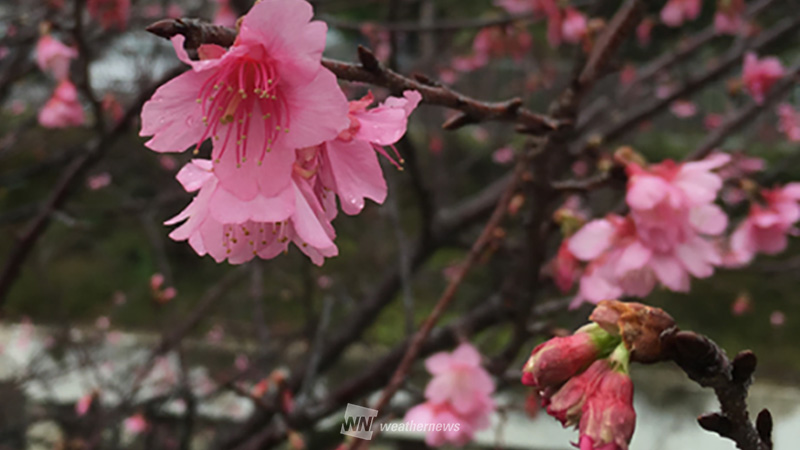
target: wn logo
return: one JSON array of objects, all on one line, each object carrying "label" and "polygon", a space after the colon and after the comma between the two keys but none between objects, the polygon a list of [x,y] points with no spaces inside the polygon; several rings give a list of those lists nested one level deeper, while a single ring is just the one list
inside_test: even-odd
[{"label": "wn logo", "polygon": [[373,434],[372,427],[374,420],[378,414],[378,410],[371,409],[348,403],[346,407],[344,419],[341,429],[341,434],[365,440],[370,440]]}]

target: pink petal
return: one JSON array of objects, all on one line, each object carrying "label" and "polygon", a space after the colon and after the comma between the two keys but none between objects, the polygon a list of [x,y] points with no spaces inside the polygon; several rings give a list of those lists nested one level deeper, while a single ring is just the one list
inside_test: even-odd
[{"label": "pink petal", "polygon": [[153,136],[145,145],[154,151],[163,152],[180,152],[197,143],[206,128],[202,121],[203,114],[201,105],[196,102],[199,88],[208,78],[210,74],[188,71],[161,86],[155,93],[151,99],[144,104],[141,115],[142,125],[140,136]]},{"label": "pink petal", "polygon": [[687,292],[689,289],[689,280],[688,275],[677,259],[668,256],[658,255],[654,255],[651,259],[649,264],[659,281],[671,290],[679,292]]},{"label": "pink petal", "polygon": [[296,210],[292,217],[293,223],[298,235],[306,242],[314,247],[321,248],[330,247],[334,245],[332,240],[328,235],[309,201],[313,201],[305,196],[296,183],[292,183],[295,194],[296,202]]},{"label": "pink petal", "polygon": [[658,177],[645,175],[636,175],[629,180],[629,186],[626,198],[627,203],[631,208],[638,209],[651,209],[666,196],[670,190],[668,184],[662,179]]},{"label": "pink petal", "polygon": [[714,204],[705,204],[690,209],[689,219],[695,230],[703,234],[715,236],[721,234],[727,226],[728,220],[727,216],[721,208]]},{"label": "pink petal", "polygon": [[619,277],[630,271],[636,270],[640,269],[647,264],[652,254],[651,250],[638,241],[635,241],[624,248],[616,263],[615,274]]},{"label": "pink petal", "polygon": [[569,239],[568,248],[571,253],[577,258],[584,261],[592,260],[598,257],[611,246],[616,231],[614,226],[607,219],[597,219],[586,224],[576,233]]},{"label": "pink petal", "polygon": [[447,352],[440,352],[431,356],[425,360],[425,366],[429,373],[436,375],[447,372],[452,366],[451,355]]},{"label": "pink petal", "polygon": [[323,156],[329,165],[336,184],[335,191],[339,196],[343,211],[348,214],[357,214],[364,208],[364,199],[368,198],[380,204],[384,202],[387,192],[387,186],[376,153],[368,143],[357,140],[346,142],[339,140],[334,140],[327,143]]},{"label": "pink petal", "polygon": [[191,162],[183,166],[176,176],[177,179],[187,192],[193,192],[199,190],[204,183],[213,177],[212,171],[212,164],[210,160],[198,159],[193,159]]}]

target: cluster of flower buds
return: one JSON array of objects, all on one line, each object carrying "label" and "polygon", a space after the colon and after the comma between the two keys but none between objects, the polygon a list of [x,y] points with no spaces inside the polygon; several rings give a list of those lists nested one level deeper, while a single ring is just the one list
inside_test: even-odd
[{"label": "cluster of flower buds", "polygon": [[563,426],[578,426],[580,435],[579,450],[626,450],[633,434],[636,416],[633,406],[633,385],[629,375],[629,361],[652,362],[663,359],[659,336],[674,325],[672,318],[662,310],[637,303],[624,303],[613,300],[600,302],[590,318],[593,322],[579,329],[572,336],[552,338],[536,347],[523,368],[522,383],[538,389],[548,414],[559,420]]}]

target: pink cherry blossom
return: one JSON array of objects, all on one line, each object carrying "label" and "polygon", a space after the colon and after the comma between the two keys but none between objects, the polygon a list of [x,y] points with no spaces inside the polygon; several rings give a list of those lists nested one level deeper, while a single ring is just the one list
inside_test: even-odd
[{"label": "pink cherry blossom", "polygon": [[648,17],[643,19],[639,24],[636,29],[636,34],[638,42],[640,46],[644,47],[648,46],[651,40],[651,36],[652,30],[655,25],[655,21]]},{"label": "pink cherry blossom", "polygon": [[702,6],[702,0],[669,0],[661,11],[660,16],[663,23],[671,27],[680,27],[685,21],[694,20],[699,16]]},{"label": "pink cherry blossom", "polygon": [[213,20],[213,24],[217,25],[229,27],[234,27],[236,22],[238,18],[233,10],[230,5],[230,0],[215,0],[217,7]]},{"label": "pink cherry blossom", "polygon": [[47,128],[61,128],[84,125],[85,120],[84,111],[78,99],[78,92],[74,85],[68,79],[64,79],[56,88],[53,95],[39,111],[38,118],[40,125]]},{"label": "pink cherry blossom", "polygon": [[745,11],[745,4],[744,0],[719,0],[717,10],[714,17],[714,23],[715,31],[719,34],[729,34],[734,35],[742,33],[745,29],[746,25],[743,15]]},{"label": "pink cherry blossom", "polygon": [[265,259],[270,259],[287,250],[288,244],[291,240],[319,266],[325,257],[335,256],[338,252],[333,242],[334,232],[326,213],[307,180],[297,175],[292,178],[291,187],[273,198],[257,194],[252,200],[243,201],[222,186],[212,168],[212,162],[207,160],[195,160],[185,166],[178,174],[178,179],[188,192],[200,191],[192,203],[177,216],[165,223],[170,225],[186,221],[169,235],[177,241],[186,240],[199,255],[210,254],[218,263],[227,260],[233,264],[240,264],[258,256]]},{"label": "pink cherry blossom", "polygon": [[724,120],[723,115],[715,113],[710,113],[705,116],[703,123],[704,123],[704,127],[708,130],[713,130],[719,128],[722,124]]},{"label": "pink cherry blossom", "polygon": [[759,104],[763,103],[765,96],[773,84],[784,76],[785,72],[784,68],[780,60],[776,57],[766,57],[759,59],[755,53],[750,52],[745,55],[743,69],[742,80],[748,93],[752,96],[755,102]]},{"label": "pink cherry blossom", "polygon": [[90,176],[87,181],[88,188],[92,190],[97,190],[101,189],[110,185],[112,179],[111,175],[107,172],[102,172],[102,173]]},{"label": "pink cherry blossom", "polygon": [[694,116],[697,112],[697,107],[693,102],[686,100],[676,100],[670,104],[670,110],[676,117],[681,118],[686,118]]},{"label": "pink cherry blossom", "polygon": [[776,254],[782,252],[788,245],[787,235],[793,231],[794,224],[800,219],[800,183],[790,183],[783,187],[760,192],[764,204],[756,203],[752,204],[748,216],[737,228],[731,236],[730,249],[735,258],[734,265],[742,265],[750,262],[757,253]]},{"label": "pink cherry blossom", "polygon": [[91,17],[100,22],[103,28],[107,30],[112,28],[116,28],[123,31],[127,26],[130,14],[130,0],[88,0],[87,4],[87,8]]},{"label": "pink cherry blossom", "polygon": [[492,152],[492,160],[496,163],[501,165],[505,165],[513,162],[514,158],[514,150],[510,147],[502,147]]},{"label": "pink cherry blossom", "polygon": [[779,327],[784,325],[785,323],[785,314],[781,311],[776,311],[778,310],[771,312],[770,319],[770,323],[775,327]]},{"label": "pink cherry blossom", "polygon": [[426,368],[433,376],[425,391],[426,402],[416,406],[408,411],[405,417],[406,423],[456,425],[439,429],[427,429],[426,444],[433,446],[440,446],[448,442],[457,445],[463,445],[471,440],[475,432],[489,425],[488,417],[495,407],[491,394],[495,388],[493,381],[487,372],[481,366],[481,357],[477,350],[468,343],[464,343],[451,353],[443,352],[435,354],[426,360]]},{"label": "pink cherry blossom", "polygon": [[554,259],[551,264],[552,275],[555,283],[561,292],[566,293],[570,291],[576,279],[578,279],[582,271],[580,267],[579,261],[569,250],[568,245],[569,241],[564,239]]},{"label": "pink cherry blossom", "polygon": [[535,0],[495,0],[494,2],[497,6],[501,7],[511,14],[520,14],[532,12],[534,8]]},{"label": "pink cherry blossom", "polygon": [[787,103],[782,103],[777,108],[777,112],[779,119],[779,124],[778,126],[779,130],[785,134],[787,139],[792,142],[800,142],[800,113]]},{"label": "pink cherry blossom", "polygon": [[144,416],[140,413],[139,413],[125,419],[123,423],[124,428],[127,433],[134,435],[138,435],[147,430],[148,426],[148,423]]},{"label": "pink cherry blossom", "polygon": [[36,46],[36,61],[38,66],[42,71],[51,73],[56,80],[61,81],[67,79],[69,74],[69,67],[71,60],[77,58],[78,54],[76,49],[65,45],[48,34],[44,34],[39,39]]},{"label": "pink cherry blossom", "polygon": [[327,28],[323,22],[311,22],[312,6],[304,0],[271,0],[256,3],[243,19],[236,42],[228,51],[216,45],[202,45],[199,50],[202,60],[192,62],[183,48],[184,37],[177,35],[172,40],[176,53],[182,61],[193,66],[191,70],[160,87],[143,108],[141,136],[153,136],[145,145],[158,152],[178,152],[212,138],[215,177],[226,192],[245,202],[278,196],[285,191],[292,196],[291,178],[296,149],[313,146],[334,138],[349,125],[346,100],[333,74],[320,64]]},{"label": "pink cherry blossom", "polygon": [[95,396],[95,391],[90,392],[83,396],[76,402],[75,407],[76,414],[80,417],[85,415],[89,410]]},{"label": "pink cherry blossom", "polygon": [[588,22],[586,16],[574,8],[567,8],[565,11],[565,16],[562,25],[561,33],[564,41],[571,43],[579,43],[587,35],[587,26]]}]

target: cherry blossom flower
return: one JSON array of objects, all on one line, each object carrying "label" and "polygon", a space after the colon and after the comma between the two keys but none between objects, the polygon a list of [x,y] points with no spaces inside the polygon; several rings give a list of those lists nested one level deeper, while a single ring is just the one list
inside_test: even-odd
[{"label": "cherry blossom flower", "polygon": [[47,128],[62,128],[74,126],[79,126],[85,124],[85,117],[83,109],[78,99],[78,95],[77,90],[72,82],[65,78],[56,88],[52,96],[39,111],[38,118],[40,125]]},{"label": "cherry blossom flower", "polygon": [[173,37],[172,42],[179,59],[192,66],[191,70],[161,86],[143,108],[141,136],[153,136],[145,145],[159,152],[179,152],[212,138],[215,177],[226,192],[245,202],[278,196],[284,191],[292,194],[291,178],[296,149],[313,146],[334,138],[349,125],[346,100],[334,75],[320,64],[327,28],[321,21],[310,22],[313,8],[305,0],[271,0],[256,3],[242,20],[237,40],[228,51],[216,45],[204,45],[199,48],[200,61],[191,61],[183,48],[184,38],[180,35]]},{"label": "cherry blossom flower", "polygon": [[551,264],[550,268],[554,282],[561,292],[566,293],[570,291],[575,282],[579,277],[582,271],[580,266],[580,262],[569,250],[568,245],[569,241],[565,239],[562,242],[556,255]]},{"label": "cherry blossom flower", "polygon": [[779,80],[784,76],[785,72],[784,68],[780,60],[776,57],[766,57],[759,59],[755,53],[750,52],[745,55],[744,62],[742,80],[746,89],[757,104],[763,103],[766,94],[775,82]]},{"label": "cherry blossom flower", "polygon": [[216,25],[230,27],[234,27],[238,18],[230,5],[230,0],[215,0],[217,8],[212,22]]},{"label": "cherry blossom flower", "polygon": [[206,160],[194,160],[178,172],[178,179],[188,192],[200,191],[192,203],[177,216],[165,223],[171,225],[187,220],[170,234],[171,238],[178,241],[186,240],[199,255],[210,254],[218,263],[227,259],[231,264],[240,264],[258,256],[265,259],[270,259],[287,250],[289,241],[293,242],[317,264],[321,265],[324,258],[334,256],[339,253],[332,241],[335,235],[329,219],[307,180],[299,176],[292,177],[291,188],[283,191],[277,197],[268,197],[258,194],[251,200],[243,201],[222,186],[212,168],[213,162]]},{"label": "cherry blossom flower", "polygon": [[144,416],[140,413],[139,413],[124,419],[123,426],[126,432],[133,435],[137,435],[147,430],[149,426],[147,421]]},{"label": "cherry blossom flower", "polygon": [[655,25],[655,21],[649,17],[645,17],[639,24],[636,29],[636,34],[638,42],[640,46],[645,47],[649,45],[651,40],[651,36],[652,30]]},{"label": "cherry blossom flower", "polygon": [[761,195],[764,204],[753,203],[748,216],[737,228],[731,236],[730,249],[735,257],[733,265],[743,265],[749,263],[754,257],[756,253],[777,254],[784,250],[788,244],[787,235],[793,231],[794,225],[800,218],[800,183],[790,183],[785,186],[769,190],[762,190]]},{"label": "cherry blossom flower", "polygon": [[731,158],[723,154],[714,154],[701,161],[679,164],[669,160],[644,168],[634,163],[628,164],[629,179],[626,200],[631,210],[630,215],[623,217],[612,215],[589,222],[569,238],[568,249],[577,259],[589,262],[581,277],[579,292],[575,304],[585,300],[596,302],[625,295],[643,297],[651,291],[657,281],[673,291],[684,292],[689,289],[689,275],[704,279],[713,273],[714,267],[722,264],[722,256],[709,237],[721,235],[727,225],[727,215],[713,202],[722,186],[722,177],[711,171],[726,164]]},{"label": "cherry blossom flower", "polygon": [[784,133],[789,141],[794,142],[800,142],[800,112],[796,111],[789,103],[782,103],[777,108],[777,112],[779,119],[779,130]]},{"label": "cherry blossom flower", "polygon": [[451,353],[443,352],[435,354],[428,358],[425,363],[427,369],[433,376],[425,391],[426,402],[414,407],[407,412],[404,420],[408,423],[428,424],[459,425],[455,426],[428,429],[425,441],[429,446],[440,446],[447,443],[463,445],[471,440],[475,432],[489,426],[488,416],[496,408],[490,394],[496,389],[493,382],[486,370],[482,368],[480,354],[470,343],[464,343]]},{"label": "cherry blossom flower", "polygon": [[112,28],[116,28],[123,31],[127,26],[130,14],[130,0],[88,0],[87,4],[87,8],[91,17],[100,22],[103,28],[107,30]]},{"label": "cherry blossom flower", "polygon": [[77,58],[78,54],[77,49],[65,45],[53,37],[49,34],[44,34],[39,39],[36,46],[36,61],[38,66],[42,71],[51,73],[56,80],[61,81],[67,79],[69,75],[69,68],[71,60]]},{"label": "cherry blossom flower", "polygon": [[510,147],[502,147],[492,152],[492,160],[496,163],[500,165],[505,165],[513,162],[514,158],[514,150]]},{"label": "cherry blossom flower", "polygon": [[565,42],[578,43],[587,35],[587,20],[586,16],[574,8],[567,8],[564,12],[565,15],[562,24],[561,34]]},{"label": "cherry blossom flower", "polygon": [[670,110],[676,117],[681,118],[686,118],[694,116],[697,112],[697,107],[693,102],[686,100],[676,100],[670,104]]},{"label": "cherry blossom flower", "polygon": [[661,11],[660,16],[663,23],[671,27],[679,27],[686,21],[696,19],[700,14],[702,6],[702,0],[669,0]]},{"label": "cherry blossom flower", "polygon": [[554,388],[583,371],[599,358],[608,354],[603,354],[611,343],[611,348],[619,342],[619,338],[615,337],[595,324],[590,324],[583,327],[570,336],[553,338],[535,347],[523,369],[522,383],[539,389]]},{"label": "cherry blossom flower", "polygon": [[740,33],[745,30],[746,25],[743,16],[745,9],[745,4],[744,0],[719,0],[714,18],[714,23],[715,31],[719,34],[728,34],[735,35]]},{"label": "cherry blossom flower", "polygon": [[778,310],[771,312],[770,319],[770,323],[775,327],[779,327],[784,325],[785,323],[785,314],[781,311],[776,311]]},{"label": "cherry blossom flower", "polygon": [[97,190],[101,189],[110,185],[112,179],[111,175],[107,172],[102,172],[102,173],[91,176],[87,179],[87,184],[90,190]]},{"label": "cherry blossom flower", "polygon": [[76,414],[80,417],[85,415],[89,410],[97,392],[92,391],[83,396],[76,402],[75,407]]}]

